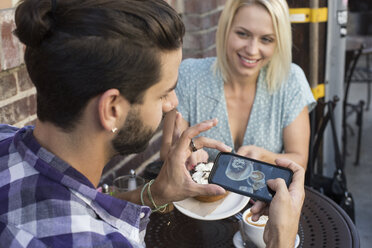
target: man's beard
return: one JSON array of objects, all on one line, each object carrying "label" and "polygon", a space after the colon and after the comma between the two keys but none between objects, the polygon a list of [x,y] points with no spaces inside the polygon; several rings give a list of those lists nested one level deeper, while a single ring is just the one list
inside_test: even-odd
[{"label": "man's beard", "polygon": [[155,132],[150,127],[145,127],[143,123],[140,118],[139,110],[135,107],[130,109],[125,122],[123,126],[119,131],[116,137],[113,139],[112,144],[116,152],[121,155],[126,155],[134,153],[138,153],[144,151],[147,147],[149,143]]}]

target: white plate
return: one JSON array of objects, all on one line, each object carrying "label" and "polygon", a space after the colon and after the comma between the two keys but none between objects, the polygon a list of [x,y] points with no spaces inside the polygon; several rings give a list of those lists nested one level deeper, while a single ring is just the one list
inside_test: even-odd
[{"label": "white plate", "polygon": [[189,201],[196,201],[195,199],[191,198],[189,198],[179,202],[174,202],[174,206],[182,213],[192,218],[203,220],[217,220],[227,218],[237,213],[245,207],[249,201],[250,197],[248,197],[231,192],[229,192],[229,193],[225,198],[221,204],[211,213],[203,217],[190,211],[187,209],[183,208],[180,204],[180,202]]},{"label": "white plate", "polygon": [[[233,239],[233,243],[236,248],[244,248],[243,243],[242,237],[240,231],[237,231],[234,236]],[[298,234],[296,236],[295,244],[295,248],[297,248],[299,246],[300,242],[300,238]]]}]

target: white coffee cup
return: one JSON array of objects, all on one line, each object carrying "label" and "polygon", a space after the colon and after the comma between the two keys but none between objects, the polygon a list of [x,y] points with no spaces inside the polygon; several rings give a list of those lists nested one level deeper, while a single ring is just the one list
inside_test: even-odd
[{"label": "white coffee cup", "polygon": [[263,238],[264,230],[266,224],[268,220],[268,216],[261,216],[259,220],[255,223],[252,219],[252,214],[249,207],[243,214],[243,227],[245,234],[245,236],[247,236],[251,242],[255,244],[258,248],[264,248],[267,246],[266,245]]}]

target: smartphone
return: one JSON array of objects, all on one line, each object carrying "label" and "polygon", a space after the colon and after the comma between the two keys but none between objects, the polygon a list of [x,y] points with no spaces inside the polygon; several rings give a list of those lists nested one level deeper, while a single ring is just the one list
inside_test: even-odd
[{"label": "smartphone", "polygon": [[267,202],[271,201],[275,192],[274,192],[267,186],[266,181],[270,179],[283,178],[288,187],[292,180],[293,173],[290,169],[281,167],[264,162],[245,157],[232,153],[224,152],[220,152],[217,156],[207,182],[219,185],[229,191],[248,196],[255,199]]}]

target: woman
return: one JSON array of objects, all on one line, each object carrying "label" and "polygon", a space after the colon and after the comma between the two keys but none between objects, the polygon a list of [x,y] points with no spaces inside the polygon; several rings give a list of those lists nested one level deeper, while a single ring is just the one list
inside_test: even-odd
[{"label": "woman", "polygon": [[[179,73],[179,79],[176,91],[179,101],[178,111],[183,115],[184,121],[181,127],[180,131],[203,120],[215,117],[219,120],[218,126],[201,135],[219,140],[232,147],[239,154],[271,163],[277,158],[285,157],[294,161],[306,168],[310,131],[308,114],[316,104],[303,71],[296,65],[291,63],[291,30],[288,7],[285,0],[228,0],[219,20],[216,43],[217,51],[217,58],[193,59],[184,60],[181,65]],[[171,113],[166,117],[163,130],[163,142],[161,157],[165,156],[172,141],[172,134],[175,113]],[[210,160],[214,159],[218,152],[207,150]],[[205,160],[205,156],[199,152],[200,158],[189,162]]]}]

